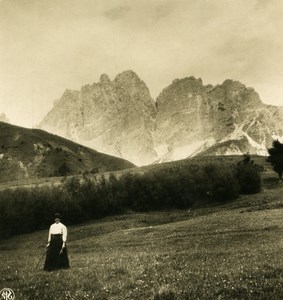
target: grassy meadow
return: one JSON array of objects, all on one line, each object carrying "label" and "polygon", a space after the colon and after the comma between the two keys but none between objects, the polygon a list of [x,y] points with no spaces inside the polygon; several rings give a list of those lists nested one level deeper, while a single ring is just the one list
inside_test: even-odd
[{"label": "grassy meadow", "polygon": [[244,195],[231,203],[184,210],[176,210],[142,213],[130,213],[106,218],[69,227],[68,249],[71,269],[47,273],[42,270],[44,260],[35,268],[44,250],[47,239],[48,229],[30,234],[17,236],[0,241],[0,288],[13,288],[17,300],[72,299],[151,299],[155,300],[190,299],[283,299],[283,234],[283,186],[280,184],[272,189],[265,189],[260,193],[253,195]]}]

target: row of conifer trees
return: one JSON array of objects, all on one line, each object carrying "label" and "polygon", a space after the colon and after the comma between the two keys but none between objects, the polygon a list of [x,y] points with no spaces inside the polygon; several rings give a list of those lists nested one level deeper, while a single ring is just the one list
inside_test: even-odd
[{"label": "row of conifer trees", "polygon": [[258,193],[261,188],[261,179],[260,170],[248,161],[235,165],[230,165],[223,163],[207,163],[202,165],[186,164],[168,165],[167,167],[152,169],[144,173],[125,174],[118,178],[113,175],[106,179],[102,176],[96,177],[74,177],[63,182],[61,186],[39,187],[0,191],[0,209],[1,213],[0,224],[0,232],[1,238],[47,228],[51,224],[53,213],[59,211],[63,216],[64,222],[69,225],[109,215],[124,213],[130,211],[135,212],[176,208],[182,209],[209,204],[215,204],[233,200],[243,193]]}]

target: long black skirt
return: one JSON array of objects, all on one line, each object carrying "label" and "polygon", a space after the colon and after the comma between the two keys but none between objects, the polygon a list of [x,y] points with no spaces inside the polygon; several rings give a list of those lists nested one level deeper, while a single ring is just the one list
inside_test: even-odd
[{"label": "long black skirt", "polygon": [[69,261],[67,251],[67,247],[65,247],[62,251],[62,246],[63,242],[61,234],[54,234],[56,235],[51,235],[51,240],[47,251],[46,256],[44,267],[45,272],[46,271],[51,271],[61,269],[65,269],[69,268]]}]

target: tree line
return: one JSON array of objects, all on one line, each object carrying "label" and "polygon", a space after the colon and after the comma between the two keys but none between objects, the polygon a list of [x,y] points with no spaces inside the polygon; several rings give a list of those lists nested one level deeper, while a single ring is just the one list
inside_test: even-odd
[{"label": "tree line", "polygon": [[0,234],[1,238],[47,228],[53,221],[52,217],[57,210],[63,215],[64,221],[67,225],[79,223],[87,220],[99,218],[109,215],[120,214],[129,211],[137,212],[155,210],[160,210],[174,208],[185,209],[202,205],[222,203],[234,200],[241,194],[259,193],[261,189],[261,170],[250,159],[244,160],[237,164],[217,163],[205,163],[201,165],[190,163],[175,164],[160,168],[153,168],[143,173],[127,173],[118,178],[111,174],[108,179],[102,176],[92,177],[94,176],[74,177],[64,181],[61,186],[22,188],[12,190],[0,191],[0,209],[1,213],[0,224]]}]

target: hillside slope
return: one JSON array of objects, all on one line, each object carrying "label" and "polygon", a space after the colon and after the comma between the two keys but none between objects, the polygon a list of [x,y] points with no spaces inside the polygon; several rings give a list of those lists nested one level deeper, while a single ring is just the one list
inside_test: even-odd
[{"label": "hillside slope", "polygon": [[100,172],[120,170],[133,167],[133,164],[123,159],[100,153],[92,149],[80,145],[76,143],[63,138],[38,129],[28,129],[0,122],[0,182],[12,181],[27,178],[37,178],[53,176],[73,175],[85,172]]}]

